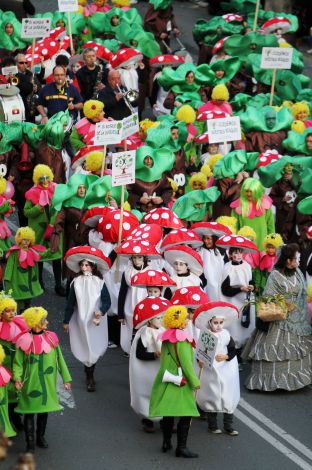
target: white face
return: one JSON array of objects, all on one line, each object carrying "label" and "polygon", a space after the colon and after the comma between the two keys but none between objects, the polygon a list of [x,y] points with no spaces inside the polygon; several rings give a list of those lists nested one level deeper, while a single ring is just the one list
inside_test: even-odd
[{"label": "white face", "polygon": [[177,274],[186,274],[188,271],[188,265],[185,263],[181,261],[175,261],[174,264],[174,268]]},{"label": "white face", "polygon": [[153,318],[149,323],[150,327],[155,328],[153,329],[158,329],[162,326],[163,322],[163,317],[161,316],[160,316]]},{"label": "white face", "polygon": [[72,65],[72,70],[75,75],[81,67],[81,66],[78,62]]},{"label": "white face", "polygon": [[133,265],[138,268],[142,267],[144,264],[144,257],[140,255],[133,255],[132,258]]},{"label": "white face", "polygon": [[234,250],[236,251],[232,252],[231,257],[232,261],[237,262],[241,262],[243,258],[243,252],[240,250]]},{"label": "white face", "polygon": [[87,260],[83,260],[80,265],[81,270],[83,274],[87,274],[92,272],[92,267],[88,261]]},{"label": "white face", "polygon": [[161,289],[159,287],[153,286],[149,286],[151,287],[147,287],[147,291],[148,297],[160,297],[161,293]]},{"label": "white face", "polygon": [[208,326],[210,327],[211,331],[216,332],[216,333],[222,331],[222,330],[224,326],[224,319],[222,318],[217,317],[213,317],[210,321]]}]

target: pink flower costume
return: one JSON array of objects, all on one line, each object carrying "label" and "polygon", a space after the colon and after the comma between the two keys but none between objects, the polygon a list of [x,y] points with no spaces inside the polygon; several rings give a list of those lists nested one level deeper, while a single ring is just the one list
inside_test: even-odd
[{"label": "pink flower costume", "polygon": [[10,238],[12,234],[4,218],[7,217],[13,212],[13,207],[15,203],[14,201],[9,201],[4,195],[0,195],[0,248],[4,253],[9,249],[11,245]]}]

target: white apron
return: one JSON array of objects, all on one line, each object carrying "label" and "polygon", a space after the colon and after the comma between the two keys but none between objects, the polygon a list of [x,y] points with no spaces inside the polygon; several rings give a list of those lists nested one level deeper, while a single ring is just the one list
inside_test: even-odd
[{"label": "white apron", "polygon": [[[233,413],[238,405],[240,397],[240,393],[239,374],[237,358],[235,357],[230,361],[226,361],[218,362],[214,360],[211,370],[204,366],[201,376],[201,387],[198,391],[197,396],[197,402],[199,406],[203,411],[214,412]],[[216,354],[227,354],[227,349],[230,339],[230,335],[228,331],[224,329],[220,332],[216,333],[218,340]]]},{"label": "white apron", "polygon": [[[157,338],[164,329],[154,329],[144,325],[142,328],[138,330],[133,341],[130,352],[129,369],[130,394],[131,398],[131,406],[136,413],[146,418],[149,418],[149,409],[151,390],[156,376],[158,372],[160,362],[158,358],[153,361],[145,361],[137,359],[136,352],[138,340],[141,338],[143,344],[147,349],[148,352],[160,352],[162,343]],[[156,417],[155,421],[159,421],[161,419]]]},{"label": "white apron", "polygon": [[179,289],[183,287],[198,286],[200,286],[201,282],[200,278],[196,275],[192,273],[191,273],[187,276],[179,276],[175,273],[170,276],[173,281],[176,282],[176,286],[172,287],[171,289],[174,294],[175,290]]},{"label": "white apron", "polygon": [[99,326],[94,325],[93,321],[95,317],[94,313],[99,310],[101,303],[101,291],[105,281],[96,276],[89,276],[81,275],[73,280],[77,304],[73,314],[69,323],[69,333],[71,350],[73,354],[77,359],[88,367],[96,363],[100,356],[104,355],[108,345],[107,315],[101,317]]},{"label": "white apron", "polygon": [[203,261],[204,267],[204,274],[207,280],[207,284],[204,290],[208,297],[210,301],[220,301],[221,290],[222,276],[224,265],[224,261],[223,257],[218,249],[215,255],[215,250],[211,249],[200,248],[198,252],[201,257]]},{"label": "white apron", "polygon": [[[247,262],[243,261],[243,263],[238,265],[233,265],[231,262],[225,263],[222,278],[222,282],[230,275],[230,284],[232,287],[247,286],[252,279],[252,271],[250,266]],[[234,340],[236,348],[240,348],[243,347],[249,338],[252,332],[255,328],[255,309],[254,305],[250,305],[250,324],[248,328],[241,327],[241,312],[239,318],[231,323],[228,328],[230,334]],[[247,293],[243,292],[231,297],[224,296],[221,292],[220,296],[220,300],[233,304],[240,310],[245,303]]]}]

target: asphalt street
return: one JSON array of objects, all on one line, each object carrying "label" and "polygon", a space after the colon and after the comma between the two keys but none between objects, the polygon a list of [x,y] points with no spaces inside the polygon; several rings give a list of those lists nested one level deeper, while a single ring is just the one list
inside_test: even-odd
[{"label": "asphalt street", "polygon": [[[312,405],[312,387],[292,393],[281,392],[269,393],[248,392],[243,385],[249,365],[241,373],[241,387],[242,399],[235,415],[235,425],[240,435],[234,438],[226,435],[212,435],[207,432],[207,423],[198,419],[193,420],[189,438],[189,447],[200,454],[199,459],[190,460],[174,458],[174,453],[162,454],[160,449],[162,438],[160,430],[149,436],[142,431],[139,417],[131,410],[128,381],[128,360],[123,357],[120,349],[109,350],[99,362],[95,372],[97,387],[96,393],[86,393],[84,379],[83,366],[74,359],[70,351],[68,336],[62,330],[62,322],[65,300],[54,295],[54,286],[50,265],[44,272],[46,289],[44,295],[34,300],[32,304],[45,306],[49,312],[49,328],[59,335],[63,352],[73,378],[73,393],[77,407],[50,414],[46,436],[49,443],[49,450],[36,450],[37,470],[138,470],[145,469],[156,470],[166,468],[173,470],[187,469],[198,470],[210,469],[217,470],[261,470],[281,469],[286,470],[312,470],[312,434],[311,429]],[[176,2],[174,4],[179,27],[183,32],[182,40],[191,54],[196,55],[196,46],[191,37],[191,27],[198,17],[206,17],[206,9],[197,7],[190,2]],[[17,456],[25,447],[23,434],[13,439],[9,458],[1,468],[9,468],[15,461]],[[38,11],[56,10],[56,1],[35,0]],[[144,11],[147,3],[139,3],[139,10]],[[310,71],[311,62],[309,57],[307,71]]]}]

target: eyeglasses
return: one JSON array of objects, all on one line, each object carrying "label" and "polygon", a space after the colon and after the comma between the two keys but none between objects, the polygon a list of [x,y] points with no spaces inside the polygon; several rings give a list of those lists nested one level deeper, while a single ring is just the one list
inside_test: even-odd
[{"label": "eyeglasses", "polygon": [[23,65],[21,64],[27,65],[27,64],[26,60],[25,62],[20,61],[22,62],[18,62],[18,64],[20,64]]}]

